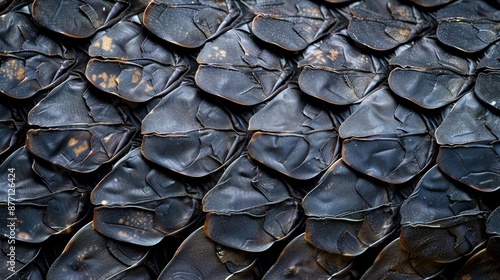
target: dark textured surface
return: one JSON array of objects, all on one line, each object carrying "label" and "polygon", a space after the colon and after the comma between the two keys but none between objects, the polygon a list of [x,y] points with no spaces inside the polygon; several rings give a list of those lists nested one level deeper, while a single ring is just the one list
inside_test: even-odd
[{"label": "dark textured surface", "polygon": [[500,2],[483,0],[349,0],[194,0],[118,0],[28,0],[0,1],[0,182],[0,279],[422,279],[498,279],[500,255],[500,157],[499,40]]}]

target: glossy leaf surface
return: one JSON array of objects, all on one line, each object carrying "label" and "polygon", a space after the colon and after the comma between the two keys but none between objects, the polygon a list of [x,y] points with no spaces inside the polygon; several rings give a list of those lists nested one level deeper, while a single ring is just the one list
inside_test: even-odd
[{"label": "glossy leaf surface", "polygon": [[19,10],[14,10],[4,15],[0,16],[0,92],[16,99],[24,99],[32,97],[41,91],[53,87],[62,81],[68,76],[68,71],[75,63],[75,54],[65,48],[62,44],[46,34],[35,24],[30,16]]},{"label": "glossy leaf surface", "polygon": [[[346,22],[344,18],[333,9],[329,9],[323,5],[309,0],[280,0],[276,1],[256,0],[245,0],[244,2],[249,5],[255,15],[252,24],[252,32],[259,38],[264,41],[278,46],[286,50],[293,51],[299,51],[304,49],[310,44],[324,37],[328,34],[345,27]],[[275,35],[280,33],[280,37]]]},{"label": "glossy leaf surface", "polygon": [[437,37],[442,43],[468,53],[472,53],[480,51],[486,48],[492,43],[500,38],[499,33],[498,26],[500,19],[497,10],[486,1],[465,0],[461,0],[446,6],[438,11],[436,16],[438,21],[438,26],[436,32]]},{"label": "glossy leaf surface", "polygon": [[301,234],[292,240],[283,250],[280,256],[276,262],[267,272],[262,279],[264,280],[281,279],[322,279],[326,280],[332,277],[336,279],[355,279],[350,270],[353,258],[352,257],[329,253],[321,250],[308,243],[304,238],[305,234]]},{"label": "glossy leaf surface", "polygon": [[485,230],[486,210],[477,196],[472,190],[465,188],[444,175],[435,165],[422,177],[414,191],[401,207],[401,232],[400,236],[402,247],[413,254],[434,261],[446,263],[451,262],[471,253],[475,248],[485,242]]},{"label": "glossy leaf surface", "polygon": [[187,64],[174,52],[164,47],[156,40],[149,35],[141,25],[128,21],[122,21],[94,37],[93,42],[89,49],[89,55],[94,58],[88,62],[86,70],[86,77],[97,88],[133,102],[145,102],[155,97],[163,95],[180,83],[180,79],[188,68]]},{"label": "glossy leaf surface", "polygon": [[102,235],[93,229],[91,223],[89,223],[77,232],[68,243],[63,253],[59,256],[51,267],[47,275],[48,279],[64,279],[70,272],[72,279],[88,279],[89,275],[101,279],[110,279],[139,264],[145,259],[148,253],[149,249],[113,240]]},{"label": "glossy leaf surface", "polygon": [[206,43],[199,53],[197,61],[200,65],[196,74],[196,83],[204,91],[243,105],[254,105],[269,99],[275,95],[288,79],[291,74],[292,69],[285,58],[259,44],[257,39],[251,34],[247,24],[240,27],[232,29],[212,41]]},{"label": "glossy leaf surface", "polygon": [[[246,136],[246,132],[240,125],[235,117],[216,100],[210,97],[204,96],[196,86],[188,82],[167,95],[145,118],[142,123],[143,142],[141,147],[143,155],[149,160],[164,167],[185,175],[195,177],[202,177],[218,170],[238,156],[242,149]],[[168,120],[159,122],[158,120]]]},{"label": "glossy leaf surface", "polygon": [[123,157],[106,177],[102,179],[92,192],[92,203],[97,206],[94,210],[94,226],[97,231],[113,239],[144,246],[150,246],[158,243],[166,236],[176,233],[196,220],[201,213],[201,199],[207,187],[193,180],[189,180],[167,170],[160,169],[145,160],[141,154],[140,149],[136,148]]},{"label": "glossy leaf surface", "polygon": [[136,128],[118,106],[116,102],[101,96],[101,93],[92,88],[87,81],[77,77],[72,77],[51,91],[49,95],[34,107],[28,115],[28,121],[31,126],[37,126],[28,131],[26,144],[29,151],[46,160],[70,170],[84,173],[94,171],[103,164],[112,160],[131,144],[130,141],[135,134]]},{"label": "glossy leaf surface", "polygon": [[498,97],[497,90],[499,86],[500,74],[500,62],[498,59],[500,56],[500,43],[496,43],[489,48],[485,54],[485,55],[480,61],[478,65],[478,70],[481,72],[477,75],[477,79],[475,85],[475,93],[478,98],[498,111],[500,108],[500,98]]},{"label": "glossy leaf surface", "polygon": [[386,280],[390,279],[397,280],[402,280],[406,279],[410,280],[428,279],[432,279],[442,272],[444,265],[440,263],[437,263],[415,255],[411,251],[407,251],[401,247],[399,237],[390,243],[381,251],[376,259],[369,269],[366,271],[360,279],[362,280],[377,279],[382,279]]},{"label": "glossy leaf surface", "polygon": [[324,39],[320,44],[315,45],[308,49],[309,55],[302,60],[298,62],[298,67],[304,67],[299,78],[299,86],[305,93],[330,103],[340,105],[345,105],[358,102],[370,93],[385,80],[388,72],[386,62],[382,59],[358,48],[352,44],[348,37],[340,34],[333,34]]},{"label": "glossy leaf surface", "polygon": [[302,203],[307,218],[305,238],[313,245],[328,252],[350,256],[360,255],[370,247],[376,246],[399,227],[399,208],[403,199],[388,185],[372,179],[354,171],[345,164],[342,160],[338,160],[325,172],[314,189],[306,195]]},{"label": "glossy leaf surface", "polygon": [[350,37],[357,42],[375,50],[381,51],[385,51],[393,49],[400,45],[410,41],[416,37],[421,35],[433,26],[427,16],[414,7],[405,4],[401,1],[387,0],[381,1],[361,1],[353,4],[350,9],[353,16],[350,22],[347,30]]},{"label": "glossy leaf surface", "polygon": [[203,228],[200,228],[195,231],[180,245],[173,258],[163,270],[158,279],[256,279],[250,275],[248,273],[255,261],[255,254],[247,252],[232,249],[216,243],[207,237],[203,232]]},{"label": "glossy leaf surface", "polygon": [[[0,172],[5,175],[5,179],[0,184],[0,206],[4,209],[0,213],[2,220],[15,223],[15,239],[31,243],[41,243],[52,235],[71,232],[90,212],[90,205],[88,200],[90,195],[90,186],[86,185],[84,181],[77,183],[73,177],[65,171],[43,162],[35,160],[25,147],[21,147],[10,155],[0,166]],[[10,229],[4,226],[0,231],[4,236],[9,236]],[[14,211],[7,211],[9,205],[14,207]],[[16,218],[12,222],[8,218]]]},{"label": "glossy leaf surface", "polygon": [[320,103],[304,95],[296,85],[292,84],[282,91],[251,118],[249,124],[249,130],[255,131],[248,145],[248,150],[251,157],[271,168],[293,178],[305,180],[312,178],[328,168],[338,156],[339,142],[337,131],[339,120]]},{"label": "glossy leaf surface", "polygon": [[429,109],[434,109],[448,105],[455,101],[467,92],[473,86],[476,63],[471,59],[464,58],[456,55],[443,49],[435,39],[427,38],[423,38],[406,50],[389,60],[391,65],[398,66],[391,73],[389,77],[389,84],[394,93],[415,103],[419,106]]},{"label": "glossy leaf surface", "polygon": [[499,144],[498,141],[500,133],[500,117],[496,112],[489,109],[478,100],[473,93],[469,93],[460,99],[454,106],[443,121],[441,125],[436,129],[436,140],[441,145],[437,160],[437,163],[441,170],[453,178],[478,190],[488,192],[494,191],[500,188],[500,176],[497,168],[500,164]]},{"label": "glossy leaf surface", "polygon": [[79,0],[71,1],[49,0],[34,0],[32,9],[33,16],[38,23],[51,30],[73,38],[88,38],[100,30],[110,26],[126,15],[136,13],[144,9],[148,1],[144,0],[136,0],[132,1],[126,0],[122,1],[102,0]]},{"label": "glossy leaf surface", "polygon": [[243,155],[227,167],[216,186],[207,193],[203,200],[203,210],[208,213],[205,222],[205,231],[208,236],[218,243],[233,248],[247,251],[258,252],[268,249],[273,243],[286,237],[296,228],[301,220],[301,210],[299,205],[300,197],[276,172],[260,166],[247,156]]},{"label": "glossy leaf surface", "polygon": [[339,136],[343,138],[342,159],[351,167],[360,172],[389,183],[403,183],[408,181],[423,170],[432,160],[436,148],[435,141],[432,135],[434,128],[426,118],[418,112],[397,102],[388,88],[381,88],[366,98],[359,106],[356,111],[343,122],[339,129]]},{"label": "glossy leaf surface", "polygon": [[198,0],[194,1],[186,0],[154,0],[149,3],[144,13],[144,25],[154,34],[160,38],[169,42],[175,44],[188,48],[196,48],[202,46],[206,41],[215,37],[221,34],[229,28],[235,25],[242,13],[238,6],[238,2],[231,0],[218,0],[214,1]]}]

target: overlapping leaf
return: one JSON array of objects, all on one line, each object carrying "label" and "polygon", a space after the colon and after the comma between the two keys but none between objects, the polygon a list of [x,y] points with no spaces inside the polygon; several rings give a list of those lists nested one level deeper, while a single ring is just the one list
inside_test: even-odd
[{"label": "overlapping leaf", "polygon": [[199,87],[207,92],[224,98],[236,103],[246,105],[254,105],[273,97],[291,76],[292,68],[285,58],[258,44],[256,38],[251,34],[247,25],[232,29],[214,40],[205,44],[198,56],[197,60],[200,65],[196,74],[196,82]]},{"label": "overlapping leaf", "polygon": [[435,165],[422,177],[414,191],[401,207],[401,231],[400,240],[403,248],[414,255],[438,262],[446,263],[454,261],[472,252],[479,246],[485,242],[485,226],[487,210],[473,190],[465,188],[443,174]]},{"label": "overlapping leaf", "polygon": [[436,16],[438,21],[438,26],[436,32],[437,37],[442,43],[468,53],[472,53],[480,51],[486,48],[492,43],[500,39],[500,31],[498,27],[500,20],[500,15],[497,10],[487,1],[465,0],[460,0],[446,6],[438,11]]},{"label": "overlapping leaf", "polygon": [[204,233],[203,227],[194,231],[179,247],[173,258],[163,270],[158,279],[255,279],[252,272],[252,268],[255,262],[256,254],[228,248],[219,244],[208,238]]},{"label": "overlapping leaf", "polygon": [[199,89],[190,82],[186,82],[165,97],[160,102],[144,119],[142,125],[143,142],[141,147],[143,154],[147,159],[164,167],[192,177],[202,177],[218,170],[238,156],[243,148],[246,137],[246,132],[231,113],[212,97],[202,95]]},{"label": "overlapping leaf", "polygon": [[[8,181],[6,175],[4,180],[0,183],[0,205],[2,209],[0,215],[4,221],[15,221],[15,239],[32,243],[41,243],[52,235],[69,232],[90,213],[89,197],[91,188],[83,181],[77,182],[70,174],[49,164],[34,160],[25,147],[21,147],[10,155],[0,166],[0,173],[5,174],[13,174]],[[9,236],[9,228],[5,226],[0,229],[3,236]],[[8,206],[14,206],[15,211],[8,211]]]},{"label": "overlapping leaf", "polygon": [[297,65],[303,68],[299,78],[299,86],[305,93],[330,103],[340,105],[350,104],[358,102],[370,93],[385,80],[388,72],[387,66],[385,60],[358,48],[354,46],[347,36],[340,34],[334,34],[321,41],[321,44],[315,45],[307,50],[309,54],[302,60]]},{"label": "overlapping leaf", "polygon": [[491,192],[500,188],[500,176],[499,172],[500,164],[499,140],[500,132],[500,116],[495,112],[486,107],[477,99],[473,93],[468,93],[459,100],[453,107],[441,124],[436,130],[436,139],[440,146],[437,162],[440,169],[448,175],[461,182],[481,191]]},{"label": "overlapping leaf", "polygon": [[467,92],[473,85],[475,78],[474,74],[476,66],[474,60],[461,57],[454,54],[442,48],[436,40],[428,37],[424,37],[409,48],[396,56],[391,58],[390,64],[398,67],[391,71],[389,78],[389,84],[394,93],[415,103],[424,108],[433,109],[445,106],[455,101]]},{"label": "overlapping leaf", "polygon": [[144,25],[154,34],[166,41],[188,48],[194,48],[202,46],[206,41],[215,37],[237,24],[242,15],[238,1],[228,0],[218,0],[214,1],[200,0],[152,0],[148,5],[144,13]]},{"label": "overlapping leaf", "polygon": [[228,166],[216,186],[207,193],[203,200],[203,209],[207,214],[205,222],[205,231],[207,235],[218,243],[233,248],[247,251],[258,252],[266,250],[275,242],[288,236],[297,227],[301,220],[300,197],[277,173],[264,167],[258,165],[247,156],[243,155]]},{"label": "overlapping leaf", "polygon": [[363,100],[355,112],[346,119],[339,128],[339,134],[343,141],[342,159],[352,168],[363,173],[389,183],[403,183],[408,181],[423,170],[432,160],[436,147],[433,135],[434,128],[432,122],[425,116],[398,102],[387,88],[381,88]]},{"label": "overlapping leaf", "polygon": [[116,95],[127,100],[135,102],[145,102],[155,97],[163,95],[180,83],[180,78],[187,71],[188,67],[181,57],[174,52],[164,47],[147,33],[141,25],[130,21],[121,21],[95,37],[92,44],[89,48],[89,55],[94,58],[88,62],[86,70],[86,77],[93,85],[102,90]]},{"label": "overlapping leaf", "polygon": [[102,93],[91,87],[89,83],[82,77],[73,76],[55,88],[31,110],[28,116],[28,123],[32,127],[27,133],[26,145],[30,152],[46,160],[70,170],[84,173],[94,171],[102,165],[114,159],[130,145],[136,129],[129,117],[120,110],[118,103],[102,95]]},{"label": "overlapping leaf", "polygon": [[415,7],[407,5],[402,1],[396,0],[382,0],[380,1],[361,1],[353,4],[350,8],[353,16],[350,22],[347,30],[350,37],[357,42],[375,50],[385,51],[393,49],[400,45],[412,40],[428,31],[432,26],[430,18]]},{"label": "overlapping leaf", "polygon": [[74,235],[68,243],[62,254],[59,256],[51,267],[47,275],[47,279],[63,279],[69,275],[76,279],[86,279],[90,276],[100,279],[110,279],[114,277],[123,276],[127,271],[143,262],[149,252],[149,248],[134,245],[114,240],[106,237],[100,234],[92,228],[92,224],[88,223]]},{"label": "overlapping leaf", "polygon": [[0,16],[0,92],[14,98],[23,99],[29,98],[43,90],[53,87],[64,80],[68,74],[68,70],[75,64],[75,55],[67,49],[59,42],[43,33],[32,20],[31,17],[22,10],[13,10],[6,14]]},{"label": "overlapping leaf", "polygon": [[351,270],[353,261],[353,257],[330,253],[319,249],[308,243],[305,239],[305,234],[300,234],[290,242],[283,250],[275,264],[269,269],[262,279],[264,280],[283,279],[332,279],[333,276],[336,279],[354,279],[356,273]]},{"label": "overlapping leaf", "polygon": [[407,251],[401,247],[399,237],[385,247],[379,254],[375,261],[367,271],[363,275],[360,279],[362,280],[379,279],[406,279],[410,280],[431,279],[438,276],[443,270],[445,266],[441,263],[436,263],[418,255],[414,255],[411,251]]},{"label": "overlapping leaf", "polygon": [[500,86],[500,62],[498,58],[500,57],[500,43],[496,43],[490,47],[487,51],[485,55],[480,61],[478,65],[478,70],[481,72],[477,75],[477,79],[474,87],[476,96],[481,100],[495,109],[498,110],[500,109],[500,98],[498,94],[498,89]]},{"label": "overlapping leaf", "polygon": [[127,15],[137,13],[144,9],[149,1],[147,0],[122,0],[118,1],[110,0],[77,0],[71,1],[49,0],[34,0],[32,8],[32,13],[35,20],[46,28],[70,37],[79,38],[88,38],[100,30],[108,27]]},{"label": "overlapping leaf", "polygon": [[320,102],[303,94],[296,84],[291,83],[251,118],[249,124],[249,130],[255,131],[248,145],[248,150],[251,157],[273,169],[293,178],[300,179],[311,179],[326,169],[338,158],[339,142],[337,131],[340,120]]},{"label": "overlapping leaf", "polygon": [[93,223],[96,230],[112,239],[145,246],[150,246],[158,243],[166,236],[173,234],[188,226],[201,215],[201,199],[207,188],[201,181],[187,180],[176,174],[159,168],[146,161],[142,156],[139,148],[136,148],[123,157],[106,177],[101,180],[92,193],[92,203],[97,206],[94,210],[94,218]]},{"label": "overlapping leaf", "polygon": [[399,208],[404,198],[399,195],[388,185],[372,179],[356,172],[349,168],[342,160],[337,160],[324,174],[315,188],[307,194],[302,203],[307,218],[306,227],[306,238],[312,245],[328,252],[350,256],[360,255],[370,247],[375,247],[399,227]]},{"label": "overlapping leaf", "polygon": [[276,1],[262,0],[244,0],[243,3],[249,6],[252,11],[256,15],[252,23],[252,32],[259,38],[264,41],[278,46],[286,50],[293,51],[299,51],[304,49],[310,44],[320,39],[330,33],[344,28],[347,22],[338,12],[323,5],[309,0],[280,0]]}]

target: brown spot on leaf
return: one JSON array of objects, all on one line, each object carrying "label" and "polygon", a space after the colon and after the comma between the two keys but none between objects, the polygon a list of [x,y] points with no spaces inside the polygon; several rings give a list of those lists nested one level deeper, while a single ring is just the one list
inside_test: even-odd
[{"label": "brown spot on leaf", "polygon": [[18,238],[22,239],[27,240],[30,238],[29,234],[25,232],[20,232],[17,234]]},{"label": "brown spot on leaf", "polygon": [[77,157],[82,153],[89,149],[89,145],[87,141],[84,141],[83,143],[76,147],[75,147],[72,149],[76,157]]},{"label": "brown spot on leaf", "polygon": [[138,83],[140,81],[141,77],[142,76],[140,71],[136,70],[132,76],[132,83]]},{"label": "brown spot on leaf", "polygon": [[339,52],[333,49],[330,49],[329,51],[329,55],[328,53],[327,58],[328,58],[332,61],[333,61],[338,57],[339,53]]},{"label": "brown spot on leaf", "polygon": [[404,29],[401,29],[398,31],[401,36],[408,37],[411,31],[412,30],[408,29],[402,28]]},{"label": "brown spot on leaf", "polygon": [[78,142],[78,140],[74,138],[71,138],[68,142],[68,146],[72,147],[76,145]]},{"label": "brown spot on leaf", "polygon": [[4,74],[8,79],[13,80],[13,79],[20,80],[24,79],[25,75],[25,70],[24,66],[19,63],[18,60],[14,59],[10,59],[4,64],[0,67],[0,73]]},{"label": "brown spot on leaf", "polygon": [[104,51],[109,51],[111,49],[113,41],[112,38],[106,35],[101,38],[102,46],[101,44],[101,49],[106,50]]}]

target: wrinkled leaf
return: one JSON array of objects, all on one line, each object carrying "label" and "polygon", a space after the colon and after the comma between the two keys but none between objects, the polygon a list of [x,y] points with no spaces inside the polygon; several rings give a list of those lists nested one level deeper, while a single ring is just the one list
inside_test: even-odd
[{"label": "wrinkled leaf", "polygon": [[255,16],[252,23],[252,32],[259,38],[264,41],[278,46],[286,50],[293,51],[299,51],[304,49],[310,44],[324,37],[331,32],[344,28],[346,24],[346,20],[337,12],[313,1],[307,0],[268,1],[262,0],[244,0],[245,5],[249,5]]},{"label": "wrinkled leaf", "polygon": [[299,78],[299,86],[305,93],[330,103],[340,105],[352,104],[358,102],[370,93],[385,80],[388,71],[385,60],[360,49],[353,45],[346,36],[338,34],[333,34],[322,41],[318,46],[314,46],[308,50],[309,54],[302,60],[298,62],[298,66],[303,68]]},{"label": "wrinkled leaf", "polygon": [[428,38],[424,38],[396,56],[391,58],[390,64],[398,67],[391,71],[389,78],[389,84],[394,93],[415,103],[423,108],[434,109],[445,106],[455,101],[463,95],[472,87],[474,79],[473,75],[475,70],[476,64],[473,60],[460,57],[449,52],[442,48],[435,39]]},{"label": "wrinkled leaf", "polygon": [[186,71],[188,67],[176,53],[167,49],[148,35],[140,25],[129,21],[121,21],[104,32],[98,34],[89,48],[89,55],[94,58],[89,61],[86,70],[86,76],[93,85],[102,90],[116,95],[127,100],[135,102],[143,102],[165,94],[174,87],[179,84],[179,80]]},{"label": "wrinkled leaf", "polygon": [[336,279],[355,279],[350,270],[352,263],[353,257],[329,253],[321,250],[313,246],[306,241],[302,233],[289,243],[283,250],[279,258],[267,272],[262,279],[264,280],[283,279],[322,279],[326,280],[332,277]]},{"label": "wrinkled leaf", "polygon": [[140,153],[140,149],[136,148],[123,157],[106,177],[102,179],[92,192],[92,203],[97,206],[94,211],[93,225],[97,231],[113,239],[144,246],[151,246],[161,241],[164,237],[175,233],[188,226],[201,215],[201,200],[206,188],[200,182],[188,181],[180,176],[159,168],[146,161]]},{"label": "wrinkled leaf", "polygon": [[438,10],[437,14],[438,26],[436,32],[437,38],[444,44],[455,48],[465,52],[472,53],[480,51],[486,48],[492,43],[500,38],[498,27],[500,20],[500,15],[497,9],[492,6],[486,1],[462,0],[450,4],[443,8]]},{"label": "wrinkled leaf", "polygon": [[454,261],[470,253],[477,247],[485,242],[485,230],[486,210],[477,196],[473,191],[465,188],[444,175],[435,165],[422,177],[414,191],[401,207],[401,232],[400,236],[402,247],[413,254],[434,261],[446,263]]},{"label": "wrinkled leaf", "polygon": [[358,173],[349,168],[342,160],[337,160],[324,174],[315,188],[307,194],[302,203],[307,218],[306,227],[306,239],[313,245],[328,252],[350,256],[359,255],[370,247],[375,247],[399,227],[399,207],[403,199],[389,186]]},{"label": "wrinkled leaf", "polygon": [[281,177],[278,173],[258,165],[247,156],[243,155],[227,167],[216,186],[207,193],[203,200],[203,211],[208,213],[205,222],[205,233],[213,240],[220,244],[241,250],[259,252],[268,249],[273,243],[286,237],[296,228],[301,220],[301,211],[299,205],[300,198]]},{"label": "wrinkled leaf", "polygon": [[237,250],[231,249],[216,243],[207,237],[203,231],[203,227],[196,230],[180,245],[173,258],[163,270],[158,279],[232,279],[229,277],[237,277],[237,279],[255,279],[252,277],[248,277],[248,273],[254,264],[255,260],[255,254]]},{"label": "wrinkled leaf", "polygon": [[46,97],[31,110],[28,116],[28,122],[30,126],[37,126],[28,131],[26,144],[29,151],[38,156],[55,164],[71,170],[84,173],[94,171],[103,164],[112,160],[131,144],[130,141],[135,134],[136,128],[127,117],[112,100],[101,97],[97,91],[89,85],[87,81],[77,77],[73,77],[52,90]]},{"label": "wrinkled leaf", "polygon": [[233,26],[238,22],[242,12],[238,6],[238,2],[231,0],[220,0],[212,1],[198,0],[194,1],[188,0],[152,0],[148,5],[144,13],[144,25],[154,34],[160,38],[169,42],[188,48],[196,48],[201,46],[208,40],[214,38]]},{"label": "wrinkled leaf", "polygon": [[381,88],[363,100],[357,110],[344,121],[339,129],[339,136],[343,138],[342,159],[351,167],[360,172],[389,183],[405,183],[422,171],[432,161],[436,146],[432,135],[434,128],[431,121],[425,116],[397,102],[388,88]]},{"label": "wrinkled leaf", "polygon": [[185,175],[195,177],[201,177],[217,171],[238,156],[242,149],[247,134],[232,114],[213,98],[202,95],[199,89],[190,83],[186,83],[167,95],[143,120],[142,127],[143,140],[141,149],[144,156],[149,160],[164,167]]},{"label": "wrinkled leaf", "polygon": [[418,36],[420,36],[429,30],[432,26],[432,24],[426,15],[414,7],[402,3],[402,1],[394,0],[385,0],[381,1],[363,1],[355,3],[350,7],[353,16],[347,29],[350,37],[357,42],[372,49],[382,51],[390,50],[413,39]]},{"label": "wrinkled leaf", "polygon": [[243,105],[254,105],[269,99],[275,95],[288,79],[292,71],[291,67],[283,57],[258,44],[257,40],[250,32],[247,25],[230,30],[214,40],[206,43],[199,53],[197,60],[200,65],[196,74],[196,83],[204,91]]},{"label": "wrinkled leaf", "polygon": [[281,92],[251,118],[249,124],[249,130],[255,131],[248,145],[248,150],[251,157],[271,168],[293,178],[305,180],[312,178],[328,168],[338,156],[339,142],[337,131],[339,121],[336,116],[321,104],[304,95],[296,85],[291,84]]}]

